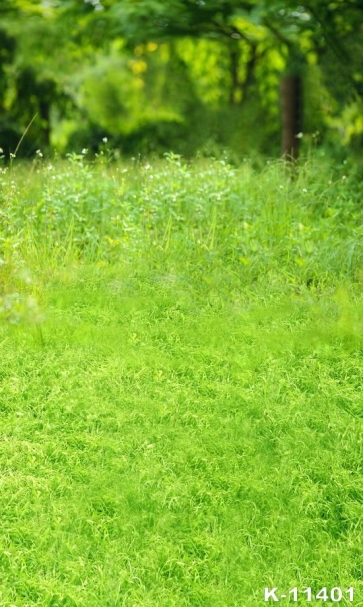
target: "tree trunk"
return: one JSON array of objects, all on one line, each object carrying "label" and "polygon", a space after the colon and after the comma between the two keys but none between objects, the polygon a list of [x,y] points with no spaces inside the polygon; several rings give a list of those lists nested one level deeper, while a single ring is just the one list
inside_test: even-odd
[{"label": "tree trunk", "polygon": [[239,85],[238,72],[239,58],[239,54],[236,48],[230,49],[230,63],[231,85],[229,95],[229,102],[232,107],[236,101],[236,93]]},{"label": "tree trunk", "polygon": [[40,99],[39,102],[40,116],[42,120],[42,128],[46,145],[49,149],[50,145],[51,130],[50,125],[50,104],[48,100],[44,99]]},{"label": "tree trunk", "polygon": [[282,78],[281,89],[282,128],[282,153],[285,158],[289,160],[295,160],[299,157],[299,152],[302,124],[302,88],[301,77],[296,75],[289,75]]}]

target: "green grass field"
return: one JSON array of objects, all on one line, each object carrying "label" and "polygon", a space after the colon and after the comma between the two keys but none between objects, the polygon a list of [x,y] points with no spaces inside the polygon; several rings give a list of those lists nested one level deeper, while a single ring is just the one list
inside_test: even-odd
[{"label": "green grass field", "polygon": [[[264,605],[264,587],[275,588],[289,596],[281,604],[308,604],[302,589],[342,588],[342,605],[350,604],[346,589],[354,587],[354,606],[363,605],[363,400],[363,224],[362,187],[350,161],[340,166],[318,158],[305,161],[293,178],[283,163],[271,163],[257,172],[247,160],[237,169],[222,161],[196,161],[188,165],[172,154],[163,162],[88,165],[74,155],[67,163],[16,165],[1,171],[0,313],[1,467],[0,606],[15,607],[246,607]],[[298,587],[298,602],[288,591]]]}]

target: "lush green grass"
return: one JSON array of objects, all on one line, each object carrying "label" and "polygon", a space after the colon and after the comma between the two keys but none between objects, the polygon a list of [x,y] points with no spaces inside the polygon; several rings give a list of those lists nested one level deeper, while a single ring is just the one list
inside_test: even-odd
[{"label": "lush green grass", "polygon": [[363,267],[361,189],[353,168],[310,159],[292,179],[284,164],[272,164],[256,173],[247,161],[238,170],[218,161],[185,165],[170,154],[168,162],[150,165],[86,166],[79,160],[54,166],[15,166],[0,175],[2,189],[0,370],[1,446],[1,570],[0,605],[64,607],[208,606],[222,607],[263,605],[263,587],[278,586],[283,593],[294,587],[355,587],[355,605],[363,605],[362,522],[363,518],[362,297]]}]

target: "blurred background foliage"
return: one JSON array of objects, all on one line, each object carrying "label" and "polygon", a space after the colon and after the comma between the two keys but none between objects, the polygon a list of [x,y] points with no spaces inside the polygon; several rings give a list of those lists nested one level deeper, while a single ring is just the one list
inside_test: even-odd
[{"label": "blurred background foliage", "polygon": [[359,153],[363,142],[363,6],[360,0],[245,0],[172,0],[166,3],[160,0],[2,0],[0,6],[0,145],[6,158],[13,153],[32,118],[36,117],[19,147],[18,156],[30,157],[40,148],[44,154],[54,150],[59,154],[87,149],[90,156],[100,151],[105,139],[117,155],[161,154],[169,150],[188,156],[199,154],[217,156],[227,149],[232,158],[261,154],[275,157],[285,153],[298,156],[300,144],[306,153],[313,145],[338,154]]}]

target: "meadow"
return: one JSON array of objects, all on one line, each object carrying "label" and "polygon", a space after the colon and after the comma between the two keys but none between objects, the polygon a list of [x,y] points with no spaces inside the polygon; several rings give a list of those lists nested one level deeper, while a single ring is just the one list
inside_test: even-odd
[{"label": "meadow", "polygon": [[[0,179],[0,420],[1,468],[0,607],[256,607],[264,604],[264,587],[278,587],[283,604],[307,604],[303,589],[342,588],[342,605],[351,604],[347,588],[354,588],[354,605],[363,605],[363,407],[362,403],[363,341],[363,189],[356,166],[349,158],[341,164],[317,155],[304,159],[294,173],[284,162],[270,162],[257,169],[249,159],[234,167],[226,159],[187,162],[171,152],[165,159],[108,163],[106,154],[93,163],[74,153],[65,161],[37,160],[1,168]],[[298,602],[288,590],[298,588]]]}]

